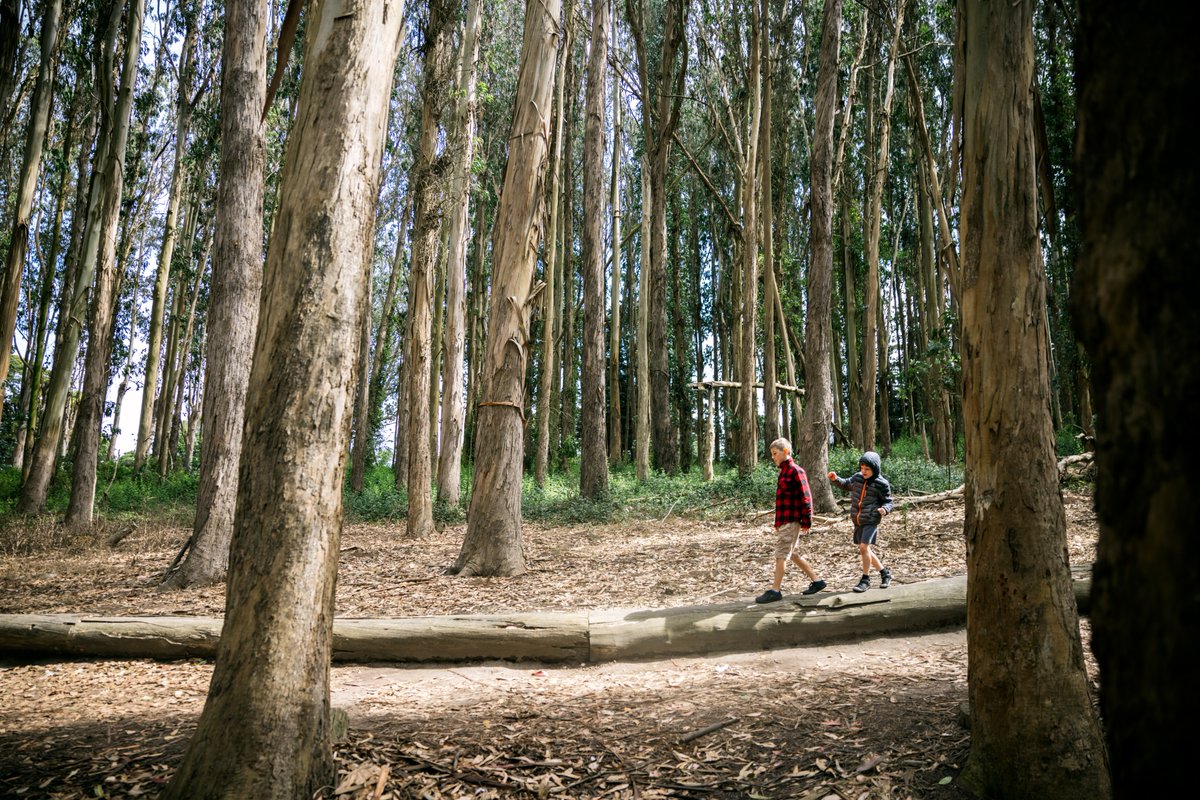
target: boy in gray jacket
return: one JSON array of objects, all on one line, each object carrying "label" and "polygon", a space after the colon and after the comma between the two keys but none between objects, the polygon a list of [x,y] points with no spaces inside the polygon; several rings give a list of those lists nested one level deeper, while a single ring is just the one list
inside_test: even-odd
[{"label": "boy in gray jacket", "polygon": [[861,559],[863,573],[853,591],[861,593],[870,589],[870,573],[872,566],[880,572],[881,588],[889,588],[892,578],[891,570],[883,566],[870,547],[876,542],[878,526],[885,515],[891,512],[893,505],[890,483],[881,475],[881,458],[876,452],[868,451],[859,458],[859,472],[847,478],[840,478],[834,470],[828,473],[829,480],[851,495],[850,517],[854,525],[853,541],[858,547]]}]

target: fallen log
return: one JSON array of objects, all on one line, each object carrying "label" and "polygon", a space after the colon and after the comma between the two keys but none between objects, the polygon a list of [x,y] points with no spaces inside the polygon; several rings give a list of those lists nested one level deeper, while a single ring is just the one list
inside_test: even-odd
[{"label": "fallen log", "polygon": [[[966,576],[902,584],[861,594],[842,592],[787,596],[780,602],[760,606],[751,601],[660,609],[622,609],[481,616],[440,616],[394,619],[334,619],[333,657],[334,661],[449,662],[492,660],[581,663],[772,649],[965,625],[966,617]],[[25,660],[48,656],[173,659],[214,657],[223,621],[208,617],[94,617],[76,614],[0,615],[0,657]],[[1087,614],[1090,591],[1089,566],[1075,569],[1072,582],[1080,613]]]}]

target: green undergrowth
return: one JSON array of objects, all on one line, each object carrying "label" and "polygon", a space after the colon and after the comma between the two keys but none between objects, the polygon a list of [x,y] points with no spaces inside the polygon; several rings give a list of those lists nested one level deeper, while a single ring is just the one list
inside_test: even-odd
[{"label": "green undergrowth", "polygon": [[[622,464],[611,468],[608,495],[598,500],[583,499],[579,493],[579,461],[573,458],[564,466],[551,470],[540,487],[528,473],[522,485],[522,514],[526,520],[550,525],[668,518],[732,519],[772,507],[777,473],[773,464],[764,460],[746,477],[732,465],[720,462],[715,465],[713,480],[705,481],[697,464],[674,476],[652,471],[645,480],[638,480],[633,464]],[[110,521],[152,519],[187,527],[193,520],[198,487],[196,472],[177,472],[160,479],[152,462],[135,474],[128,459],[101,467],[96,494],[96,517]],[[962,482],[962,464],[941,466],[925,459],[918,443],[901,440],[885,458],[883,470],[897,495],[926,494],[954,488]],[[366,471],[362,489],[354,492],[347,481],[343,504],[348,523],[402,522],[407,514],[408,496],[403,487],[397,489],[391,467],[375,466]],[[463,465],[461,502],[453,506],[435,498],[434,517],[441,525],[465,522],[472,481],[471,464]],[[20,471],[14,468],[0,469],[0,519],[14,517],[21,485]],[[61,517],[66,511],[70,489],[70,474],[65,468],[55,476],[46,506],[46,514]],[[859,451],[835,449],[829,453],[829,467],[843,475],[856,471]]]}]

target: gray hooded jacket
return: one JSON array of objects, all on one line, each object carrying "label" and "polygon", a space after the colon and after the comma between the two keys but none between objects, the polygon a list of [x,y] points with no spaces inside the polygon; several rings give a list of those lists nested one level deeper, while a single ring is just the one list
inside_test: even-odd
[{"label": "gray hooded jacket", "polygon": [[878,525],[882,518],[880,508],[889,514],[892,510],[893,504],[890,484],[881,474],[881,457],[873,451],[867,451],[859,458],[859,465],[865,464],[871,468],[873,476],[866,480],[860,471],[846,478],[837,478],[833,482],[849,493],[851,501],[850,518],[856,527]]}]

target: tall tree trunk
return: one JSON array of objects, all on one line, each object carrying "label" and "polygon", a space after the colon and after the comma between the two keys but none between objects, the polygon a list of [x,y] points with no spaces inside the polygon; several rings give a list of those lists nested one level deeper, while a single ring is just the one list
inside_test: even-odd
[{"label": "tall tree trunk", "polygon": [[799,464],[815,479],[811,481],[814,510],[823,513],[833,512],[837,507],[829,482],[823,479],[828,467],[828,444],[832,413],[832,400],[830,384],[830,336],[833,263],[832,240],[832,176],[833,118],[837,97],[837,70],[842,0],[826,0],[823,13],[816,97],[816,120],[813,137],[811,223],[812,255],[809,268],[805,344],[805,380],[806,402],[796,447]]},{"label": "tall tree trunk", "polygon": [[749,29],[747,76],[749,81],[748,124],[745,139],[745,154],[741,176],[742,244],[742,300],[739,312],[741,345],[738,362],[738,376],[741,386],[738,396],[738,462],[739,472],[744,478],[751,474],[758,460],[757,434],[756,343],[758,292],[759,223],[758,214],[759,179],[758,174],[762,99],[761,84],[761,35],[757,0],[751,0],[751,15]]},{"label": "tall tree trunk", "polygon": [[70,499],[65,521],[71,527],[90,527],[95,496],[97,466],[104,404],[109,382],[115,296],[113,292],[116,276],[116,236],[125,169],[125,158],[140,51],[144,0],[132,0],[126,14],[125,49],[120,88],[112,104],[104,106],[112,114],[111,143],[105,149],[105,160],[96,163],[101,171],[97,177],[103,188],[103,198],[96,221],[100,240],[96,255],[95,280],[89,323],[89,332],[83,384],[74,432],[75,448]]},{"label": "tall tree trunk", "polygon": [[77,263],[64,282],[54,360],[46,393],[44,413],[17,508],[20,513],[30,514],[39,513],[44,505],[63,442],[62,433],[68,421],[69,391],[81,337],[83,321],[88,313],[88,298],[99,258],[108,159],[115,133],[115,65],[122,10],[120,3],[115,3],[96,47],[100,64],[100,127],[95,147],[95,163],[102,167],[91,175],[84,221],[72,254]]},{"label": "tall tree trunk", "polygon": [[980,0],[961,0],[959,30],[965,56],[963,79],[963,189],[960,236],[962,242],[963,398],[966,456],[967,627],[971,746],[962,778],[967,786],[988,797],[1104,798],[1110,796],[1108,768],[1099,721],[1090,697],[1066,545],[1066,519],[1059,487],[1049,407],[1050,385],[1042,326],[1045,297],[1037,228],[1037,201],[1032,124],[1033,0],[999,6]]},{"label": "tall tree trunk", "polygon": [[[170,421],[166,452],[171,457],[159,460],[159,475],[163,477],[180,467],[175,461],[176,456],[180,454],[178,445],[184,416],[185,388],[187,384],[188,366],[195,351],[201,348],[195,343],[193,334],[196,318],[196,309],[205,268],[211,248],[211,237],[206,236],[204,250],[195,266],[196,271],[194,280],[187,295],[190,299],[189,306],[179,343],[176,364],[172,370],[174,376],[173,387],[174,400],[169,417]],[[184,461],[181,468],[187,471],[190,467],[188,462]]]},{"label": "tall tree trunk", "polygon": [[627,11],[634,38],[643,100],[643,122],[651,185],[650,224],[649,293],[642,302],[650,305],[647,341],[649,349],[652,439],[655,468],[672,475],[678,468],[673,427],[670,416],[669,370],[667,344],[667,269],[666,218],[667,196],[666,178],[674,132],[678,124],[687,64],[686,28],[689,4],[683,0],[666,0],[661,11],[662,28],[655,80],[651,81],[648,57],[644,1],[626,0]]},{"label": "tall tree trunk", "polygon": [[[33,95],[30,106],[21,171],[18,179],[6,266],[0,290],[0,411],[2,413],[20,296],[20,289],[29,240],[30,219],[41,165],[43,147],[51,117],[54,69],[57,57],[62,0],[45,0],[41,26],[40,49],[41,55]],[[19,22],[14,20],[14,29],[19,28]]]},{"label": "tall tree trunk", "polygon": [[432,309],[439,233],[444,209],[443,187],[438,179],[443,157],[437,155],[440,118],[447,98],[451,67],[450,0],[434,0],[430,5],[426,29],[422,120],[414,172],[414,219],[409,304],[411,337],[407,360],[409,413],[408,444],[408,487],[407,538],[418,538],[433,533],[432,472],[430,449],[431,424],[428,405],[432,374]]},{"label": "tall tree trunk", "polygon": [[366,309],[366,269],[389,98],[403,8],[366,0],[349,14],[345,4],[319,2],[311,7],[298,112],[289,140],[278,212],[265,267],[260,322],[247,397],[245,437],[227,593],[227,612],[208,697],[190,746],[163,797],[310,797],[335,781],[329,714],[329,675],[335,583],[342,518],[342,488],[350,425],[350,397],[359,359],[359,332]]},{"label": "tall tree trunk", "polygon": [[[32,448],[42,394],[42,374],[50,330],[49,313],[56,281],[56,271],[62,244],[62,228],[67,203],[73,192],[68,187],[70,177],[69,158],[74,142],[81,109],[81,93],[77,92],[73,96],[62,146],[62,159],[57,181],[55,213],[50,235],[48,252],[43,255],[35,320],[33,327],[33,354],[27,367],[23,384],[20,426],[14,448],[13,466],[25,470],[27,452]],[[81,188],[77,188],[75,193],[85,195]],[[30,388],[26,396],[24,389],[26,384]],[[87,148],[81,146],[80,151],[86,153]]]},{"label": "tall tree trunk", "polygon": [[[1188,740],[1200,709],[1200,697],[1189,687],[1194,661],[1191,648],[1200,601],[1195,588],[1200,579],[1189,530],[1196,502],[1186,466],[1198,439],[1189,409],[1200,388],[1200,337],[1193,321],[1198,232],[1193,211],[1200,203],[1197,157],[1191,121],[1172,112],[1181,97],[1196,97],[1200,72],[1190,31],[1195,28],[1195,6],[1159,7],[1151,18],[1141,4],[1087,0],[1080,2],[1076,75],[1078,114],[1076,169],[1081,245],[1072,291],[1073,318],[1088,353],[1096,405],[1096,506],[1101,530],[1093,576],[1093,648],[1101,670],[1100,698],[1111,762],[1114,797],[1137,797],[1148,785],[1181,786],[1194,774],[1194,764],[1162,743]],[[1130,589],[1135,587],[1139,601],[1131,602]]]},{"label": "tall tree trunk", "polygon": [[484,200],[482,196],[475,201],[475,244],[469,285],[470,289],[468,301],[469,314],[467,342],[467,378],[466,401],[467,410],[464,427],[464,450],[474,453],[475,415],[479,396],[480,376],[483,346],[481,341],[484,323],[483,300],[486,289],[486,277],[484,271],[484,256],[487,246],[486,216]]},{"label": "tall tree trunk", "polygon": [[[185,165],[188,138],[193,107],[183,77],[189,73],[194,51],[195,29],[193,24],[189,28],[180,57],[181,86],[177,100],[175,134],[175,156],[162,242],[154,287],[148,338],[148,345],[134,464],[135,471],[141,470],[149,452],[152,432],[155,428],[155,398],[158,387],[163,328],[172,260],[178,237],[178,214],[184,190]],[[166,453],[160,442],[156,447],[161,454]],[[168,397],[165,385],[161,397]]]},{"label": "tall tree trunk", "polygon": [[[849,423],[851,442],[860,446],[865,442],[863,388],[859,363],[859,349],[858,294],[856,272],[851,245],[852,238],[851,223],[852,216],[849,191],[845,190],[840,195],[841,213],[839,217],[841,228],[841,247],[843,274],[843,300],[845,320],[846,382],[847,415]],[[840,380],[841,370],[835,370]],[[840,391],[834,396],[841,397]]]},{"label": "tall tree trunk", "polygon": [[[689,270],[684,267],[686,263],[680,251],[682,231],[683,227],[679,193],[673,193],[671,202],[672,230],[670,245],[670,263],[676,265],[671,272],[671,310],[673,357],[672,393],[678,422],[678,461],[680,471],[685,473],[690,470],[692,457],[691,442],[692,437],[689,377],[689,338],[686,331],[684,299],[686,295],[684,281]],[[695,203],[695,193],[689,197],[689,203]]]},{"label": "tall tree trunk", "polygon": [[461,460],[463,444],[465,404],[463,381],[463,362],[465,350],[466,273],[468,218],[471,196],[471,168],[473,163],[476,120],[476,103],[477,63],[482,14],[480,0],[469,0],[458,76],[458,104],[455,116],[454,134],[457,138],[455,176],[450,199],[449,249],[447,261],[447,317],[442,387],[441,446],[439,453],[437,481],[439,499],[452,508],[461,504]]},{"label": "tall tree trunk", "polygon": [[623,103],[619,70],[613,70],[613,137],[610,199],[612,212],[611,235],[611,278],[610,295],[608,385],[609,402],[608,423],[608,456],[610,465],[621,463],[623,456],[620,368],[621,354],[622,227],[621,184],[623,147],[622,112]]},{"label": "tall tree trunk", "polygon": [[[441,392],[439,377],[441,372],[445,314],[446,284],[446,255],[448,251],[448,237],[449,229],[445,219],[446,201],[449,181],[443,183],[439,194],[442,204],[442,215],[437,253],[434,260],[433,301],[431,305],[432,315],[430,354],[430,373],[429,392],[426,403],[429,419],[429,447],[431,491],[439,455],[439,396]],[[443,166],[449,162],[449,153],[443,153],[442,162]],[[447,86],[449,91],[450,72],[447,72]]]},{"label": "tall tree trunk", "polygon": [[760,13],[762,21],[762,108],[761,141],[759,148],[761,183],[761,233],[763,256],[763,281],[764,287],[763,312],[764,350],[763,354],[764,442],[767,447],[780,436],[779,419],[780,415],[776,342],[776,305],[779,300],[775,276],[772,156],[772,105],[774,60],[771,47],[768,4],[764,3]]},{"label": "tall tree trunk", "polygon": [[[534,480],[539,487],[543,487],[549,464],[551,442],[556,440],[556,428],[552,423],[553,410],[556,405],[558,365],[557,355],[561,283],[557,278],[559,268],[558,243],[560,177],[563,168],[564,152],[563,142],[565,113],[564,98],[567,65],[573,37],[573,26],[567,23],[560,63],[555,73],[554,120],[554,148],[550,166],[549,217],[548,231],[543,243],[544,282],[542,330],[543,334],[538,396],[537,433]],[[573,2],[568,0],[567,17],[572,15]]]},{"label": "tall tree trunk", "polygon": [[583,181],[584,204],[582,254],[584,320],[583,325],[582,395],[580,486],[581,496],[594,501],[607,496],[609,487],[606,414],[605,305],[605,247],[603,229],[605,213],[604,134],[610,18],[608,0],[592,0],[592,26],[586,86]]},{"label": "tall tree trunk", "polygon": [[225,578],[233,532],[247,393],[258,321],[262,268],[265,138],[262,111],[266,97],[266,8],[253,0],[226,0],[225,12],[220,104],[222,143],[215,208],[214,247],[208,313],[208,352],[203,399],[204,436],[201,441],[200,472],[195,517],[187,557],[163,583],[176,588],[215,583]]},{"label": "tall tree trunk", "polygon": [[650,217],[648,213],[652,191],[647,161],[642,159],[642,210],[640,230],[641,252],[639,267],[639,286],[637,298],[636,398],[635,470],[638,481],[648,480],[650,465],[650,417],[651,413],[650,398],[652,390],[650,384],[648,327],[650,315],[648,293],[650,269]]},{"label": "tall tree trunk", "polygon": [[[369,422],[371,362],[371,318],[368,314],[362,322],[360,349],[365,354],[359,365],[359,373],[354,393],[354,409],[352,421],[352,439],[349,474],[349,489],[354,492],[361,492],[364,484],[368,453],[372,447],[372,434]],[[368,280],[366,289],[368,307],[373,307],[373,294],[372,280]]]},{"label": "tall tree trunk", "polygon": [[[561,348],[561,386],[559,397],[561,411],[559,434],[558,466],[561,471],[566,471],[568,459],[578,449],[578,391],[576,319],[576,273],[574,216],[576,188],[573,149],[578,88],[573,46],[564,49],[571,55],[566,67],[566,80],[567,94],[564,100],[565,119],[564,128],[564,161],[562,165],[562,190],[560,200],[559,223],[562,233],[562,247],[559,263],[559,280],[562,300],[560,308],[559,344]],[[573,28],[574,14],[568,16],[568,26]]]},{"label": "tall tree trunk", "polygon": [[900,37],[904,15],[905,0],[899,0],[895,12],[893,35],[887,65],[883,97],[879,110],[878,144],[872,167],[869,189],[869,208],[866,218],[866,248],[867,278],[865,286],[866,305],[863,330],[862,367],[864,434],[862,445],[867,448],[877,449],[876,434],[877,379],[879,359],[884,357],[877,349],[878,328],[882,293],[880,271],[880,244],[882,220],[881,216],[884,187],[890,155],[891,112],[893,106],[896,61],[900,56]]},{"label": "tall tree trunk", "polygon": [[523,405],[531,307],[544,286],[534,284],[541,201],[543,196],[550,122],[549,111],[561,10],[560,0],[529,0],[526,6],[524,39],[516,92],[508,162],[493,231],[493,278],[483,379],[483,400],[479,405],[474,488],[469,509],[467,530],[456,566],[458,575],[517,575],[525,571],[521,518]]}]

